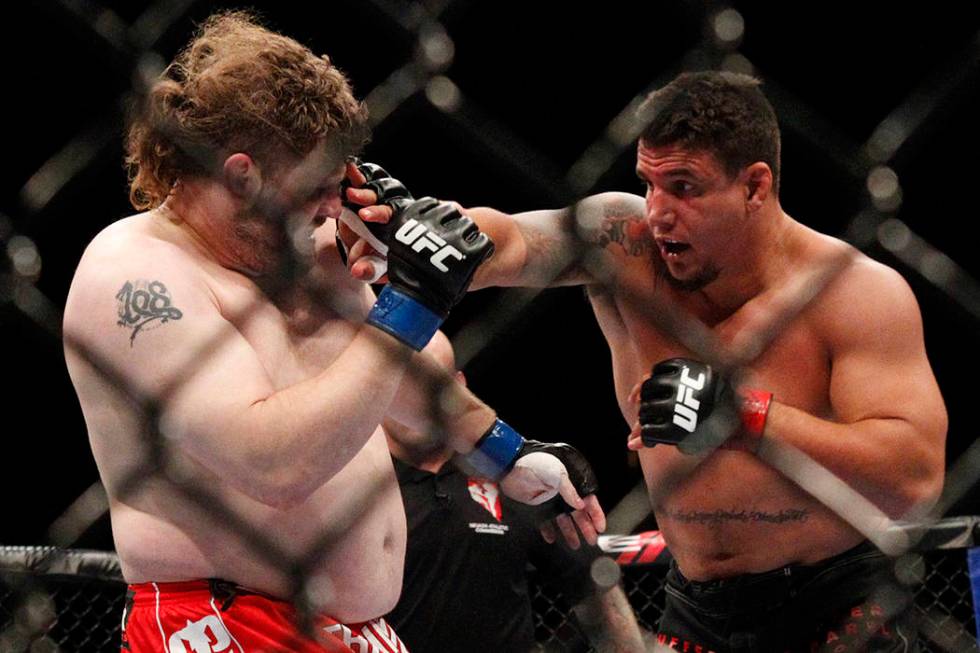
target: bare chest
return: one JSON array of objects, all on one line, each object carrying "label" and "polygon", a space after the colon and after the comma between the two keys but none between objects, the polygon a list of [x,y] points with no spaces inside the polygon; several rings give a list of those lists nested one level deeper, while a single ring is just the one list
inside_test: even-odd
[{"label": "bare chest", "polygon": [[729,356],[745,351],[746,384],[772,391],[779,401],[818,415],[829,415],[830,356],[816,320],[806,311],[787,320],[760,319],[750,307],[716,323],[704,316],[697,306],[682,302],[671,303],[651,292],[644,295],[635,293],[625,296],[594,297],[592,303],[601,327],[610,343],[618,400],[627,420],[632,421],[635,408],[626,401],[630,392],[657,362],[674,357],[705,358],[695,351],[720,351]]}]

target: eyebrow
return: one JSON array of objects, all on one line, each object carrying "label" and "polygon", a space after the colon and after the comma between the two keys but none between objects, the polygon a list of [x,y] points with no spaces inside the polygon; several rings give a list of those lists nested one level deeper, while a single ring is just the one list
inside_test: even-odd
[{"label": "eyebrow", "polygon": [[697,177],[698,175],[691,168],[687,167],[678,167],[678,168],[670,170],[664,173],[663,172],[664,176],[673,177],[687,176],[690,177]]},{"label": "eyebrow", "polygon": [[[679,177],[698,178],[698,175],[690,167],[680,167],[661,173],[661,176],[672,178]],[[636,176],[642,181],[647,182],[648,180],[647,176],[639,170],[635,170]]]}]

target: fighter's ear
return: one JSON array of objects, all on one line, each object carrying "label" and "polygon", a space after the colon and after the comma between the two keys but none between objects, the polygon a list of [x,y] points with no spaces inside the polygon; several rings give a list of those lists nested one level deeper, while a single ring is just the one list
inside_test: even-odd
[{"label": "fighter's ear", "polygon": [[745,192],[745,202],[749,211],[758,211],[772,191],[773,176],[771,168],[764,162],[759,161],[751,164],[743,170],[742,175]]},{"label": "fighter's ear", "polygon": [[229,155],[224,162],[222,171],[225,184],[229,191],[237,197],[247,203],[253,203],[257,197],[262,186],[262,178],[260,169],[252,157],[245,153],[239,152]]}]

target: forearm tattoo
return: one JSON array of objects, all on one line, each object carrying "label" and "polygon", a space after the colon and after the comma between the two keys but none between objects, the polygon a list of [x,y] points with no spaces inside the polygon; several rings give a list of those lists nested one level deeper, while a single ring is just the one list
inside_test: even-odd
[{"label": "forearm tattoo", "polygon": [[576,247],[576,243],[567,236],[569,227],[563,224],[561,229],[555,234],[544,231],[539,228],[532,228],[518,223],[518,228],[526,245],[528,266],[523,272],[530,275],[533,282],[545,285],[556,283],[575,278],[581,272],[581,247]]},{"label": "forearm tattoo", "polygon": [[789,522],[806,522],[810,516],[808,510],[790,508],[774,512],[770,512],[754,510],[742,510],[734,509],[728,510],[718,509],[711,511],[686,510],[662,511],[657,513],[658,520],[664,518],[684,523],[710,525],[716,525],[728,523],[754,523],[781,524]]},{"label": "forearm tattoo", "polygon": [[172,320],[182,319],[182,311],[172,305],[172,301],[166,286],[160,281],[137,280],[132,282],[126,281],[116,295],[118,312],[118,325],[131,330],[130,343],[132,348],[136,335],[145,329],[156,328]]}]

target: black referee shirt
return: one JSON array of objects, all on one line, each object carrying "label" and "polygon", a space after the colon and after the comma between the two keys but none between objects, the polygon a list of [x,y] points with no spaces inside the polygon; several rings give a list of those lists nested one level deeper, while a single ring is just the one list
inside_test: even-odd
[{"label": "black referee shirt", "polygon": [[593,590],[588,567],[599,551],[587,545],[575,553],[562,543],[548,544],[541,538],[532,509],[503,496],[497,484],[468,477],[449,461],[436,475],[410,466],[393,457],[408,520],[408,539],[404,582],[399,603],[386,618],[412,653],[478,653],[525,652],[534,648],[533,624],[526,568],[530,562],[548,583],[554,583],[572,606]]}]

